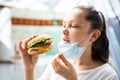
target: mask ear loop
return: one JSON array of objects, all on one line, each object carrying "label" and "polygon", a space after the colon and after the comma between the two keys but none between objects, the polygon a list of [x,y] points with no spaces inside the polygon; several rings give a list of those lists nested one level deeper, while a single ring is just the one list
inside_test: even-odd
[{"label": "mask ear loop", "polygon": [[91,43],[93,42],[90,40],[91,38],[92,35],[93,37],[93,33],[92,31],[89,35],[80,42],[79,43],[79,47],[86,47]]}]

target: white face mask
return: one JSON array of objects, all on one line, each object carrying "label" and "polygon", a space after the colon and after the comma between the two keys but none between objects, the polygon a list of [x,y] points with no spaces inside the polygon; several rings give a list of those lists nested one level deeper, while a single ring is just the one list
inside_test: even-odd
[{"label": "white face mask", "polygon": [[79,47],[79,43],[77,42],[70,44],[64,44],[63,41],[60,41],[58,45],[58,49],[59,53],[62,53],[65,58],[73,60],[80,59],[80,58],[83,54],[86,48],[87,47]]}]

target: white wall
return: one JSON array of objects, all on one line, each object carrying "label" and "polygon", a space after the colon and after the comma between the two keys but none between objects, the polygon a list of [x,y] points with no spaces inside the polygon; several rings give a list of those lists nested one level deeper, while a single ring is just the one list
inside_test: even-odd
[{"label": "white wall", "polygon": [[47,11],[41,11],[31,10],[25,9],[15,8],[11,8],[12,13],[12,17],[24,18],[35,19],[48,19],[46,20],[53,19],[59,19],[57,20],[62,19],[63,19],[63,18],[65,14],[65,13],[49,12]]}]

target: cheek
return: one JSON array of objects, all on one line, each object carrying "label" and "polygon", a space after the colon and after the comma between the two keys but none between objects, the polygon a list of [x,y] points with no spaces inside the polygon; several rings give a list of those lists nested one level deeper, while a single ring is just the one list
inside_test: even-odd
[{"label": "cheek", "polygon": [[76,30],[70,30],[69,35],[71,42],[76,42],[77,41],[78,43],[80,32]]}]

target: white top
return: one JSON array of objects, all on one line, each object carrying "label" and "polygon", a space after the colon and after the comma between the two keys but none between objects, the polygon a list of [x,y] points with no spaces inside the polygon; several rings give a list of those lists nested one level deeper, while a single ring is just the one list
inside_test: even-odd
[{"label": "white top", "polygon": [[[103,65],[93,69],[87,70],[80,70],[75,67],[78,77],[78,80],[119,80],[118,77],[118,76],[113,68],[107,63]],[[43,74],[38,80],[65,80],[65,79],[55,73],[53,69],[51,64],[49,65],[48,66]]]}]

